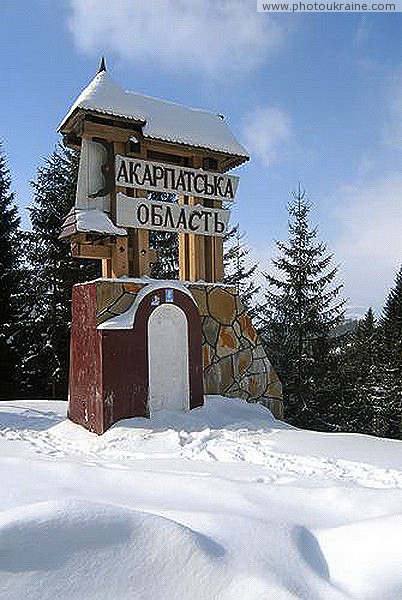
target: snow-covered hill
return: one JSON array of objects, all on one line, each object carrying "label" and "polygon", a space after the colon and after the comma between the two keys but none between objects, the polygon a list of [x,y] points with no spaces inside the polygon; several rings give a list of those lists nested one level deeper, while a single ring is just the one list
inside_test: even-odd
[{"label": "snow-covered hill", "polygon": [[361,435],[317,433],[297,430],[275,420],[265,408],[235,400],[209,396],[204,407],[188,413],[161,412],[153,420],[135,419],[120,422],[100,438],[65,420],[65,402],[4,402],[0,404],[0,599],[65,600],[251,600],[330,599],[402,600],[402,442],[376,439]]}]

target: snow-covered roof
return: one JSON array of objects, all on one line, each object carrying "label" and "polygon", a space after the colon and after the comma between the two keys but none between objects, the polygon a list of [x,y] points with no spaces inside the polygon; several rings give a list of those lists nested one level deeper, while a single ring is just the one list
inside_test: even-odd
[{"label": "snow-covered roof", "polygon": [[112,222],[105,212],[98,209],[85,210],[79,209],[73,207],[68,214],[63,223],[60,238],[66,238],[77,233],[98,233],[104,235],[126,236],[127,232],[125,229],[116,227]]},{"label": "snow-covered roof", "polygon": [[143,137],[208,149],[215,151],[243,157],[246,161],[249,157],[245,148],[239,144],[222,117],[204,110],[189,108],[178,104],[128,91],[123,90],[117,83],[112,80],[106,71],[101,71],[94,78],[77,99],[60,125],[59,130],[63,130],[68,120],[77,109],[81,109],[113,116],[126,118],[143,124]]}]

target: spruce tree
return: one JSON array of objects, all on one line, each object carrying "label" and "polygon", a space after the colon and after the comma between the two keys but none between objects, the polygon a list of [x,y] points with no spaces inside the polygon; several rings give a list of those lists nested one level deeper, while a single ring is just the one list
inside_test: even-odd
[{"label": "spruce tree", "polygon": [[223,256],[225,276],[222,282],[235,287],[241,301],[246,308],[248,315],[252,318],[257,318],[259,311],[259,307],[256,301],[256,297],[261,287],[256,283],[255,278],[256,272],[258,267],[258,263],[252,263],[248,260],[249,250],[244,241],[244,233],[240,232],[239,224],[236,224],[228,230],[224,240],[224,256]]},{"label": "spruce tree", "polygon": [[390,291],[387,298],[380,321],[381,343],[381,370],[384,382],[383,385],[387,388],[388,394],[387,401],[384,403],[383,410],[386,414],[387,426],[386,435],[400,439],[402,438],[402,265],[396,276],[394,286]]},{"label": "spruce tree", "polygon": [[354,378],[357,386],[364,384],[378,361],[378,335],[375,317],[371,306],[362,319],[358,323],[350,337],[350,353],[349,360],[355,371]]},{"label": "spruce tree", "polygon": [[[384,437],[400,437],[401,413],[400,390],[400,378],[398,389],[397,364],[388,351],[383,328],[376,321],[373,311],[370,307],[365,315],[351,332],[343,334],[338,340],[337,353],[333,356],[335,360],[330,371],[335,392],[333,401],[330,406],[332,413],[329,417],[342,431],[357,432]],[[391,344],[390,348],[395,349],[395,345]]]},{"label": "spruce tree", "polygon": [[343,383],[348,385],[351,392],[348,405],[343,414],[343,425],[345,430],[378,435],[384,434],[383,417],[382,407],[386,398],[387,392],[385,387],[380,363],[381,355],[379,347],[380,337],[378,328],[372,308],[369,308],[365,315],[358,323],[356,327],[349,337],[344,368]]},{"label": "spruce tree", "polygon": [[381,327],[383,334],[384,343],[391,358],[399,368],[399,372],[402,373],[402,265],[395,279],[395,285],[390,291],[384,307],[381,319]]},{"label": "spruce tree", "polygon": [[26,354],[24,365],[26,394],[56,398],[67,398],[67,390],[69,355],[69,333],[71,317],[71,300],[72,286],[76,283],[92,279],[100,275],[99,261],[78,260],[71,256],[69,244],[59,239],[63,219],[74,203],[78,170],[79,155],[61,144],[38,170],[37,179],[32,184],[34,191],[34,202],[30,210],[32,230],[26,234],[27,256],[31,273],[30,289],[27,298],[28,307],[24,335]]},{"label": "spruce tree", "polygon": [[281,377],[284,389],[285,419],[299,426],[321,428],[332,428],[327,420],[330,402],[329,373],[334,343],[331,334],[343,319],[345,301],[338,299],[342,286],[335,283],[338,268],[332,266],[333,256],[327,253],[325,244],[317,241],[317,228],[309,225],[310,206],[305,193],[299,187],[288,206],[289,214],[289,241],[277,241],[279,256],[273,262],[278,274],[264,273],[268,286],[265,296],[266,302],[264,309],[264,327],[262,332],[271,361]]},{"label": "spruce tree", "polygon": [[[150,247],[157,251],[157,260],[152,264],[151,273],[151,277],[158,279],[178,279],[179,275],[179,253],[178,234],[174,232],[155,231],[150,231]],[[176,194],[161,192],[149,192],[149,199],[161,202],[176,202],[177,198]]]},{"label": "spruce tree", "polygon": [[21,279],[20,261],[21,255],[19,220],[17,209],[14,203],[15,196],[11,189],[11,178],[5,154],[0,143],[0,368],[1,372],[0,383],[0,398],[5,398],[16,395],[17,391],[18,355],[15,340],[16,332],[18,328],[19,310],[19,298]]}]

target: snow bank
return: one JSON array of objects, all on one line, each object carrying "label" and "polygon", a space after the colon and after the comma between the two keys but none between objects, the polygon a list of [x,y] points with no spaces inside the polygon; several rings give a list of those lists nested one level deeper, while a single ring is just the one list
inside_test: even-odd
[{"label": "snow bank", "polygon": [[[134,598],[144,600],[171,600],[197,598],[204,600],[265,600],[275,592],[275,599],[310,597],[321,587],[327,598],[341,598],[328,581],[328,568],[315,538],[306,528],[272,525],[254,530],[254,544],[248,551],[252,550],[252,560],[232,556],[223,546],[208,537],[163,517],[99,503],[86,503],[79,501],[54,501],[34,504],[3,512],[0,516],[0,553],[2,557],[0,572],[3,598],[14,599],[26,597],[28,590],[30,600],[44,600],[57,598],[63,600]],[[279,554],[275,561],[272,543],[275,539],[275,545],[286,546],[286,556]]]},{"label": "snow bank", "polygon": [[191,598],[196,589],[202,590],[202,598],[213,600],[222,584],[220,574],[223,549],[207,537],[162,517],[96,503],[54,501],[31,505],[3,512],[0,516],[0,541],[2,597],[10,599],[25,598],[29,590],[29,599],[52,600],[131,598],[175,600],[180,589],[180,597]]},{"label": "snow bank", "polygon": [[217,396],[207,398],[205,406],[190,412],[159,412],[151,419],[131,419],[117,423],[104,436],[96,436],[65,419],[66,402],[0,402],[0,599],[123,600],[297,600],[402,600],[402,443],[359,435],[325,434],[297,430],[275,420],[264,407]]},{"label": "snow bank", "polygon": [[[301,431],[275,419],[269,411],[261,405],[249,404],[241,400],[212,396],[207,398],[204,406],[189,412],[158,411],[151,419],[139,418],[123,420],[116,424],[101,437],[89,433],[72,423],[65,421],[51,428],[42,437],[43,442],[59,452],[82,454],[104,460],[137,460],[153,458],[180,458],[189,460],[225,463],[240,462],[262,466],[277,476],[298,476],[334,480],[357,481],[363,486],[377,488],[402,488],[402,473],[396,469],[375,466],[369,462],[383,441],[366,436],[359,437]],[[389,453],[396,464],[402,464],[402,444],[389,442]],[[364,461],[353,460],[357,453]],[[384,452],[378,456],[384,458]],[[286,443],[280,442],[285,437]]]},{"label": "snow bank", "polygon": [[402,514],[367,520],[349,525],[321,532],[318,535],[319,544],[329,565],[330,578],[333,583],[351,594],[355,598],[368,599],[395,600],[402,598]]}]

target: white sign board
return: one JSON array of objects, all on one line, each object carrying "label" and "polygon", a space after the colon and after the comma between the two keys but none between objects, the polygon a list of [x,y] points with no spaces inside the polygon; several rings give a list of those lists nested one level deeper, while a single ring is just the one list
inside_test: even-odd
[{"label": "white sign board", "polygon": [[116,224],[123,227],[138,228],[213,236],[224,236],[227,230],[230,214],[229,210],[207,208],[201,205],[191,206],[165,202],[159,202],[141,198],[133,198],[118,192],[116,199]]},{"label": "white sign board", "polygon": [[231,175],[224,175],[220,173],[206,171],[201,169],[195,169],[170,165],[163,163],[147,161],[139,159],[124,157],[117,155],[115,165],[115,182],[118,186],[164,192],[169,192],[212,199],[230,201],[234,200],[239,181],[239,177]]}]

